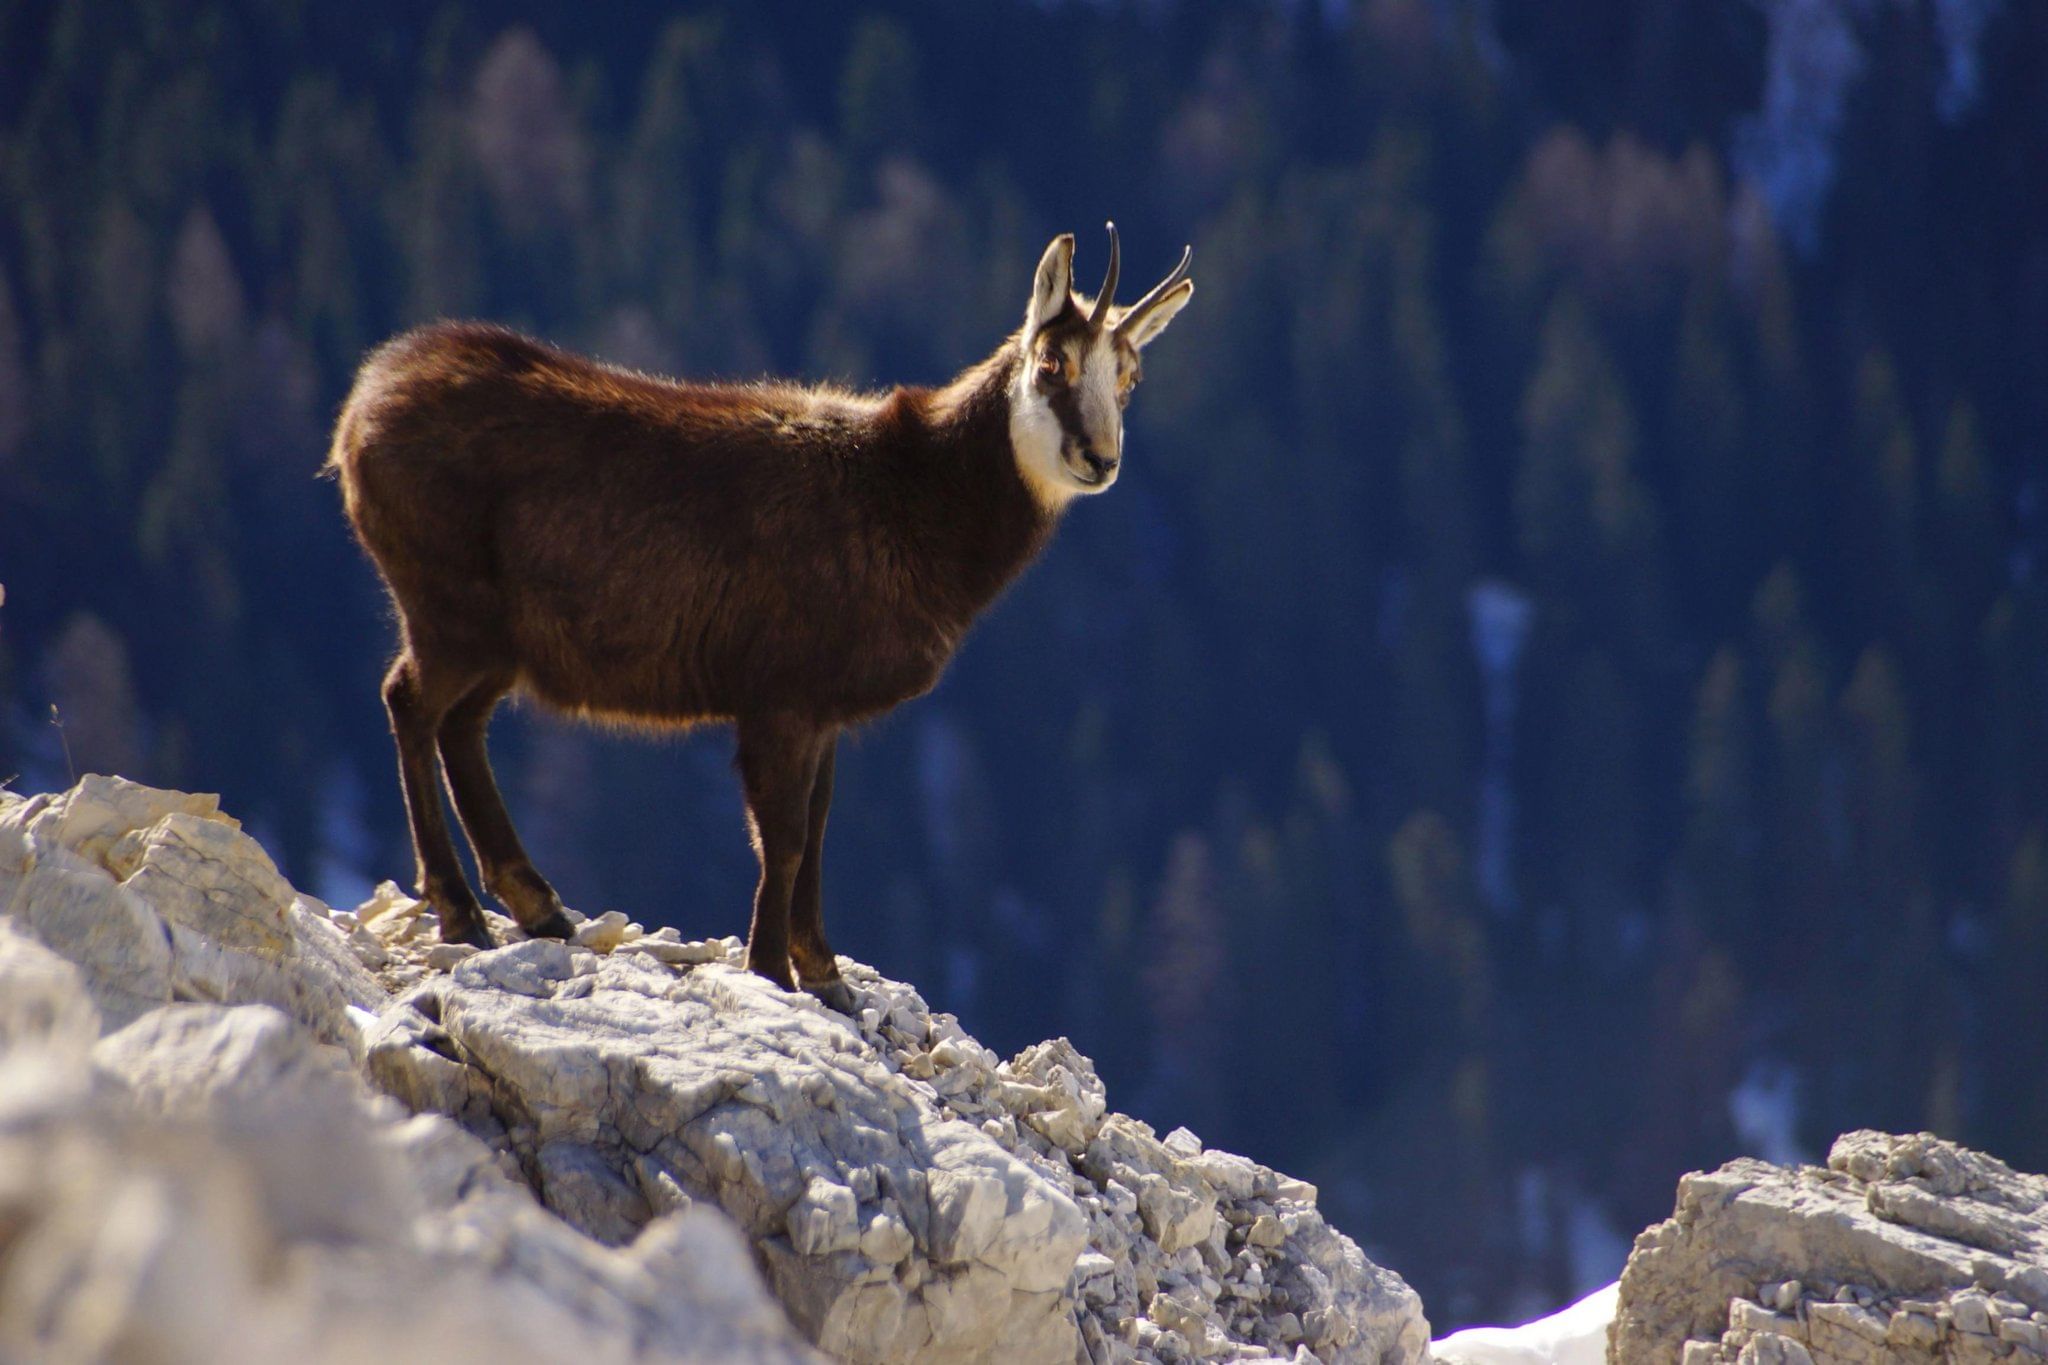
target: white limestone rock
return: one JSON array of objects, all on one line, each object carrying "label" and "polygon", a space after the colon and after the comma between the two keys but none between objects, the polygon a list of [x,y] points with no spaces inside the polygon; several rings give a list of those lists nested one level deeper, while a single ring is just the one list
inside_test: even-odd
[{"label": "white limestone rock", "polygon": [[[717,1205],[743,1229],[795,1323],[823,1348],[847,1360],[1155,1360],[1207,1349],[1242,1359],[1289,1358],[1306,1349],[1323,1362],[1420,1362],[1427,1352],[1428,1329],[1413,1291],[1321,1221],[1313,1187],[1231,1154],[1209,1151],[1183,1129],[1162,1142],[1143,1123],[1112,1113],[1091,1062],[1061,1038],[1002,1062],[909,987],[842,959],[860,999],[858,1024],[746,973],[739,939],[684,943],[673,933],[613,922],[593,939],[619,938],[609,954],[541,940],[462,958],[446,976],[419,969],[431,947],[412,933],[386,933],[387,980],[415,982],[366,1035],[364,1064],[379,1085],[413,1106],[453,1114],[512,1153],[557,1214],[602,1240],[618,1240],[637,1213],[681,1198]],[[616,1179],[566,1183],[549,1175],[559,1151],[606,1166]],[[363,907],[370,928],[410,909]]]},{"label": "white limestone rock", "polygon": [[2048,1318],[2048,1178],[2017,1173],[1992,1158],[1926,1134],[1896,1136],[1860,1130],[1836,1140],[1827,1167],[1782,1168],[1749,1159],[1682,1179],[1674,1218],[1639,1235],[1622,1279],[1608,1358],[1618,1363],[1720,1365],[1730,1361],[1808,1365],[1918,1365],[1999,1360],[2014,1365],[2048,1362],[2036,1329]]},{"label": "white limestone rock", "polygon": [[[157,1359],[389,1359],[807,1359],[795,1330],[842,1360],[898,1362],[1241,1359],[1416,1365],[1429,1335],[1414,1293],[1320,1219],[1313,1186],[1113,1113],[1091,1062],[1062,1038],[1001,1061],[907,986],[843,960],[859,1004],[853,1021],[747,973],[737,938],[690,942],[612,914],[578,921],[577,942],[531,941],[494,914],[495,951],[442,946],[432,910],[387,882],[363,906],[337,912],[295,892],[212,800],[96,777],[57,797],[0,796],[0,1048],[23,1081],[0,1100],[0,1322],[56,1324],[49,1281],[15,1283],[11,1238],[115,1238],[128,1175],[168,1214],[150,1225],[145,1292],[108,1288],[104,1345],[161,1313],[171,1325]],[[36,1142],[4,1148],[17,1095],[34,1095]],[[232,1317],[248,1319],[233,1350],[201,1351]],[[100,1252],[64,1246],[48,1264],[85,1264]],[[49,1345],[0,1339],[0,1359]]]},{"label": "white limestone rock", "polygon": [[347,1056],[271,1006],[169,1005],[94,1043],[96,1016],[81,974],[10,930],[0,931],[0,1000],[40,999],[42,1027],[9,1005],[0,1069],[0,1359],[186,1362],[355,1362],[429,1358],[461,1365],[549,1362],[797,1361],[814,1359],[761,1286],[742,1243],[719,1216],[702,1210],[655,1221],[624,1251],[596,1245],[547,1214],[476,1139],[440,1116],[414,1116],[361,1086]]},{"label": "white limestone rock", "polygon": [[279,1006],[327,1041],[347,1043],[356,1033],[346,1011],[381,1006],[384,994],[320,902],[292,891],[260,846],[217,808],[216,798],[158,791],[114,777],[89,776],[67,793],[26,799],[0,792],[0,913],[77,965],[96,1007],[115,1026],[172,1000],[258,1001]]},{"label": "white limestone rock", "polygon": [[[480,1092],[522,1166],[562,1143],[574,1143],[616,1172],[619,1187],[642,1194],[658,1180],[721,1207],[751,1237],[791,1315],[827,1351],[854,1360],[946,1359],[999,1341],[1047,1343],[1040,1359],[1072,1359],[1075,1348],[1068,1280],[1085,1240],[1085,1221],[1067,1193],[887,1070],[842,1017],[723,962],[680,975],[643,954],[600,955],[551,941],[532,941],[477,955],[387,1014],[368,1042],[375,1073],[408,1099],[445,1097],[458,1113]],[[579,1200],[580,1188],[544,1180],[540,1191],[554,1209],[580,1228],[632,1215],[617,1199],[594,1211]],[[446,1038],[442,1051],[397,1039]],[[473,1075],[448,1071],[451,1056]]]}]

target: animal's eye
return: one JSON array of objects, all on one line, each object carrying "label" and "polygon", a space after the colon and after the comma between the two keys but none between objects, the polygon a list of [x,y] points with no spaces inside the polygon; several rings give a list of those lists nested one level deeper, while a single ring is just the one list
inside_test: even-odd
[{"label": "animal's eye", "polygon": [[1038,365],[1039,374],[1045,379],[1054,380],[1063,378],[1065,374],[1065,360],[1057,351],[1049,350],[1042,353]]}]

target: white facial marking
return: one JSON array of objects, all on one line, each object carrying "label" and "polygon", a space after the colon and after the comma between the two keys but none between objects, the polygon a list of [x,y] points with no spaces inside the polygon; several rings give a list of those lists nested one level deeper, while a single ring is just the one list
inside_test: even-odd
[{"label": "white facial marking", "polygon": [[[1021,341],[1023,359],[1011,389],[1010,436],[1020,474],[1042,507],[1055,513],[1076,497],[1106,491],[1117,479],[1123,436],[1122,409],[1117,393],[1118,366],[1114,342],[1106,332],[1080,340],[1079,372],[1070,385],[1078,400],[1084,442],[1071,441],[1055,409],[1051,393],[1041,389],[1037,381],[1037,350],[1028,331]],[[1110,462],[1107,472],[1100,473],[1086,461],[1084,450]]]},{"label": "white facial marking", "polygon": [[1061,456],[1062,434],[1060,424],[1045,396],[1036,391],[1028,352],[1011,389],[1010,437],[1019,472],[1039,504],[1049,512],[1056,512],[1081,491],[1065,473]]},{"label": "white facial marking", "polygon": [[1120,460],[1123,430],[1122,409],[1117,397],[1117,362],[1114,342],[1106,329],[1098,335],[1085,353],[1079,383],[1082,400],[1083,426],[1092,441],[1097,454],[1111,461],[1112,466],[1106,478],[1085,491],[1102,492],[1115,481]]}]

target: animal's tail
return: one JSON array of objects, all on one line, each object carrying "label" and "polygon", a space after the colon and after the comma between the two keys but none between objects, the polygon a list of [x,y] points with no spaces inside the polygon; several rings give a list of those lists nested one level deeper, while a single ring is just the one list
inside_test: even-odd
[{"label": "animal's tail", "polygon": [[353,389],[337,415],[324,461],[315,473],[316,478],[340,480],[344,471],[344,463],[348,455],[355,447],[356,394]]}]

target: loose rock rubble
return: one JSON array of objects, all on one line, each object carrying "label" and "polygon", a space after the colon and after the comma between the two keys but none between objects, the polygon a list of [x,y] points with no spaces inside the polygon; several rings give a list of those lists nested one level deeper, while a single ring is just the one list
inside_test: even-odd
[{"label": "loose rock rubble", "polygon": [[[1160,1139],[1143,1123],[1110,1112],[1094,1067],[1063,1038],[1036,1045],[1005,1063],[906,986],[845,960],[861,1009],[851,1022],[805,996],[791,997],[745,971],[738,939],[684,944],[617,923],[609,956],[541,941],[462,958],[446,977],[420,971],[396,934],[387,975],[413,984],[366,1038],[366,1065],[379,1084],[416,1107],[450,1113],[515,1155],[551,1208],[601,1241],[627,1241],[644,1219],[691,1197],[712,1199],[746,1231],[793,1320],[826,1350],[850,1360],[1179,1360],[1421,1361],[1428,1331],[1415,1294],[1320,1219],[1313,1188],[1228,1153],[1208,1152],[1184,1129]],[[368,915],[369,927],[417,909]]]},{"label": "loose rock rubble", "polygon": [[2048,1178],[2016,1173],[1992,1158],[1926,1134],[1900,1137],[1859,1130],[1836,1140],[1827,1167],[1790,1170],[1747,1159],[1681,1181],[1675,1216],[1639,1235],[1623,1276],[1608,1358],[1619,1365],[1916,1365],[1926,1363],[2036,1365],[2048,1360]]},{"label": "loose rock rubble", "polygon": [[[611,914],[581,922],[574,944],[527,940],[494,915],[499,950],[440,945],[432,911],[388,885],[353,912],[295,893],[212,800],[91,777],[65,795],[24,799],[0,792],[0,920],[41,943],[0,958],[0,1066],[54,1054],[96,1079],[53,1082],[23,1145],[6,1146],[19,1105],[0,1113],[0,1324],[44,1322],[15,1312],[17,1293],[49,1293],[47,1274],[17,1283],[23,1236],[112,1237],[102,1184],[54,1178],[51,1168],[128,1173],[180,1206],[154,1250],[155,1289],[107,1317],[122,1332],[178,1307],[194,1275],[222,1281],[167,1360],[197,1359],[225,1313],[260,1310],[276,1331],[247,1333],[252,1359],[390,1357],[393,1340],[448,1342],[445,1359],[800,1359],[790,1328],[848,1361],[1422,1361],[1429,1335],[1415,1294],[1323,1222],[1308,1184],[1111,1112],[1093,1065],[1062,1038],[1001,1061],[908,987],[843,961],[861,1007],[851,1020],[744,972],[736,939],[692,943]],[[264,1273],[261,1247],[283,1248],[290,1274]],[[43,1190],[18,1218],[8,1199]],[[378,1322],[350,1327],[373,1299]]]},{"label": "loose rock rubble", "polygon": [[949,1014],[932,1014],[915,990],[855,965],[848,974],[863,996],[860,1031],[888,1068],[950,1113],[969,1122],[1073,1199],[1086,1218],[1087,1250],[1072,1267],[1083,1347],[1090,1360],[1314,1358],[1335,1361],[1420,1361],[1427,1353],[1428,1330],[1417,1297],[1397,1276],[1374,1265],[1317,1214],[1315,1188],[1233,1154],[1207,1150],[1184,1128],[1159,1139],[1145,1123],[1108,1111],[1103,1087],[1088,1059],[1063,1038],[1035,1045],[1005,1063],[973,1041]]}]

